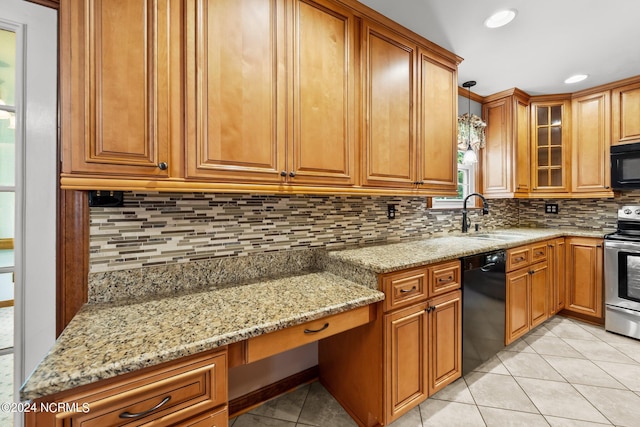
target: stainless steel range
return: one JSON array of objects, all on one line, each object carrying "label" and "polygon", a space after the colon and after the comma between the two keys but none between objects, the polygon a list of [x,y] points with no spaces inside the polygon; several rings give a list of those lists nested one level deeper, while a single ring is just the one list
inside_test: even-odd
[{"label": "stainless steel range", "polygon": [[635,338],[640,340],[640,206],[623,206],[618,212],[617,232],[605,236],[604,266],[605,294],[605,329],[609,331]]}]

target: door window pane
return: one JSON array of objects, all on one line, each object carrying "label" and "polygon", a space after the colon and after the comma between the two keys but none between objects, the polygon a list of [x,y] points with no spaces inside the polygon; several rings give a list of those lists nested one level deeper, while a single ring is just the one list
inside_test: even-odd
[{"label": "door window pane", "polygon": [[15,113],[0,110],[0,187],[15,187]]},{"label": "door window pane", "polygon": [[0,30],[0,98],[7,106],[15,106],[15,89],[16,67],[16,36],[14,32],[4,30]]},{"label": "door window pane", "polygon": [[14,256],[13,243],[14,235],[15,197],[13,192],[0,192],[0,267],[12,267],[14,264]]}]

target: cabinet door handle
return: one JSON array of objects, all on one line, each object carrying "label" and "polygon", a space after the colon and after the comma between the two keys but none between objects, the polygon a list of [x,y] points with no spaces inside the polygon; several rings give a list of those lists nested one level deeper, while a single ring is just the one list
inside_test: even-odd
[{"label": "cabinet door handle", "polygon": [[127,411],[123,412],[124,413],[119,414],[119,418],[126,419],[130,419],[143,417],[159,409],[166,404],[171,400],[171,396],[166,396],[162,401],[153,407],[145,411],[133,414]]},{"label": "cabinet door handle", "polygon": [[320,328],[316,330],[306,329],[304,329],[304,333],[307,334],[317,333],[322,331],[328,328],[329,327],[329,323],[327,322]]},{"label": "cabinet door handle", "polygon": [[158,168],[161,170],[167,170],[168,168],[168,164],[165,162],[161,162],[158,164]]},{"label": "cabinet door handle", "polygon": [[291,177],[292,178],[296,176],[296,173],[294,171],[290,171],[289,173],[289,177]]},{"label": "cabinet door handle", "polygon": [[530,270],[528,273],[528,274],[532,275],[536,272],[534,270]]},{"label": "cabinet door handle", "polygon": [[285,171],[281,171],[280,174],[280,176],[285,177],[287,176],[287,172]]},{"label": "cabinet door handle", "polygon": [[402,289],[401,288],[400,293],[408,293],[416,290],[416,286],[414,286],[410,289]]},{"label": "cabinet door handle", "polygon": [[595,246],[598,248],[601,248],[602,246],[603,245],[599,244]]}]

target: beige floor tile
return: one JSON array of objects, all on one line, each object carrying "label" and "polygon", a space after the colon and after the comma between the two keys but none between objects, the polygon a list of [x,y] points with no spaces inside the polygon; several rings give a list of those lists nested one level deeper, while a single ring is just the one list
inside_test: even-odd
[{"label": "beige floor tile", "polygon": [[405,414],[400,418],[388,425],[390,426],[395,427],[422,427],[422,422],[419,405],[412,409],[412,410]]},{"label": "beige floor tile", "polygon": [[531,353],[535,353],[535,351],[528,345],[524,339],[520,338],[507,346],[503,351],[522,352]]},{"label": "beige floor tile", "polygon": [[608,423],[607,419],[582,396],[571,384],[559,382],[526,378],[516,378],[516,380],[527,395],[543,415],[560,416],[573,419],[593,422]]},{"label": "beige floor tile", "polygon": [[295,427],[297,423],[293,422],[287,421],[246,413],[238,417],[233,424],[233,427]]},{"label": "beige floor tile", "polygon": [[474,372],[465,377],[469,389],[477,405],[534,413],[538,413],[537,409],[519,386],[513,377],[502,375]]},{"label": "beige floor tile", "polygon": [[310,385],[305,385],[294,390],[286,394],[266,402],[260,406],[250,411],[249,413],[255,415],[264,416],[272,418],[295,422],[297,421],[310,388]]},{"label": "beige floor tile", "polygon": [[523,426],[532,427],[548,427],[548,423],[542,415],[530,413],[507,410],[480,406],[479,409],[487,427],[519,427]]},{"label": "beige floor tile", "polygon": [[430,399],[420,404],[420,410],[422,417],[424,427],[441,427],[445,426],[450,427],[484,427],[485,424],[477,407],[474,405]]},{"label": "beige floor tile", "polygon": [[594,363],[585,359],[570,358],[554,356],[546,356],[545,354],[544,359],[570,383],[575,384],[580,384],[622,389],[626,388],[622,384]]},{"label": "beige floor tile", "polygon": [[613,424],[608,423],[606,424],[575,420],[564,418],[549,416],[545,416],[548,423],[553,427],[594,427],[609,426]]},{"label": "beige floor tile", "polygon": [[593,362],[632,391],[640,391],[640,365],[633,365],[598,361]]},{"label": "beige floor tile", "polygon": [[553,380],[558,381],[565,381],[563,377],[544,359],[540,355],[533,353],[520,353],[504,351],[498,353],[498,356],[501,360],[503,364],[514,377],[522,377]]},{"label": "beige floor tile", "polygon": [[545,335],[546,336],[533,336],[525,337],[525,340],[534,351],[539,354],[580,358],[584,358],[584,356],[564,341],[558,337]]},{"label": "beige floor tile", "polygon": [[298,422],[303,424],[323,427],[327,426],[338,427],[356,426],[357,424],[353,420],[339,404],[319,382],[313,382],[310,387],[308,394],[299,417]]},{"label": "beige floor tile", "polygon": [[474,371],[479,372],[491,373],[495,374],[510,375],[509,371],[506,368],[502,363],[498,356],[494,356],[487,361],[481,365],[474,369]]},{"label": "beige floor tile", "polygon": [[595,361],[606,361],[635,364],[636,362],[619,351],[610,345],[600,340],[596,341],[564,338],[564,341],[567,343],[590,360]]},{"label": "beige floor tile", "polygon": [[610,342],[610,345],[626,355],[628,357],[634,360],[638,363],[640,363],[640,342],[629,338],[620,342]]},{"label": "beige floor tile", "polygon": [[581,385],[575,385],[576,389],[584,396],[603,414],[608,418],[610,422],[617,426],[636,427],[640,424],[640,397],[632,391],[610,389]]},{"label": "beige floor tile", "polygon": [[555,335],[560,338],[565,338],[586,340],[599,341],[599,338],[589,332],[581,327],[575,324],[571,323],[561,323],[555,325],[547,326],[548,329]]},{"label": "beige floor tile", "polygon": [[634,340],[631,338],[627,337],[610,332],[606,331],[603,326],[594,325],[585,323],[578,323],[578,326],[584,329],[600,339],[605,342],[610,343],[625,343]]},{"label": "beige floor tile", "polygon": [[546,336],[555,337],[555,333],[554,335],[548,328],[543,325],[540,325],[530,331],[526,334],[525,334],[524,338],[534,336]]},{"label": "beige floor tile", "polygon": [[453,401],[461,403],[475,404],[475,403],[471,394],[464,379],[460,378],[429,398],[432,399],[449,401]]}]

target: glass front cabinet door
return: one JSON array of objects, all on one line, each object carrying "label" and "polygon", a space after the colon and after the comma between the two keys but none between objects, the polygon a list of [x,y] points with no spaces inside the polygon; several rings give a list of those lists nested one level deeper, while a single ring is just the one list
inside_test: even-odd
[{"label": "glass front cabinet door", "polygon": [[533,191],[538,193],[553,192],[564,192],[568,190],[569,153],[568,146],[570,139],[570,134],[567,119],[569,115],[569,101],[558,101],[556,102],[532,103],[532,161],[532,175]]}]

